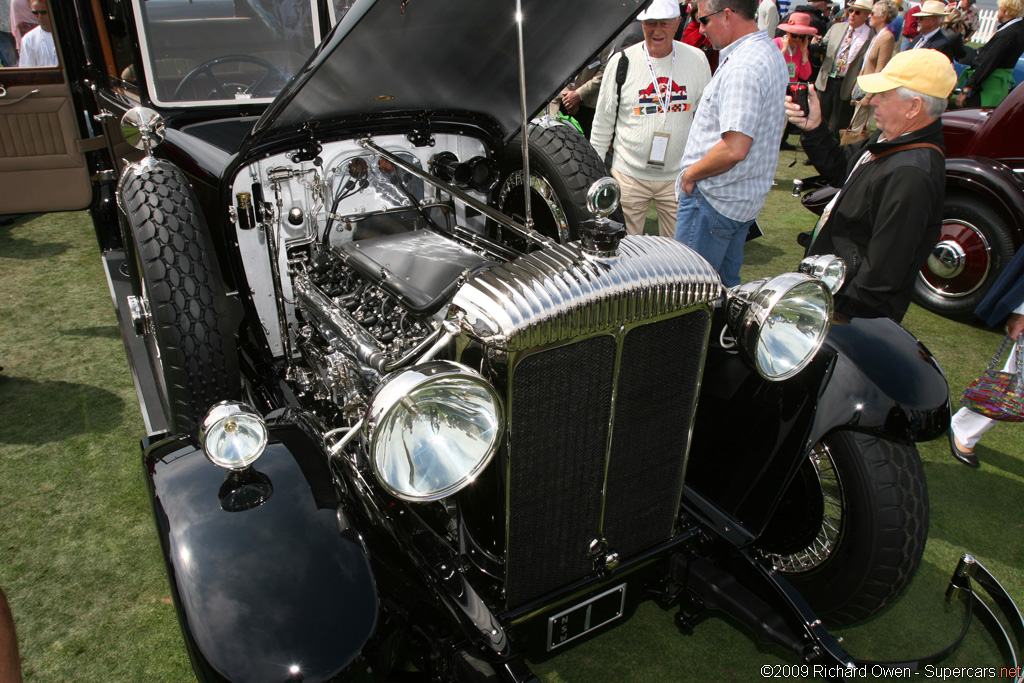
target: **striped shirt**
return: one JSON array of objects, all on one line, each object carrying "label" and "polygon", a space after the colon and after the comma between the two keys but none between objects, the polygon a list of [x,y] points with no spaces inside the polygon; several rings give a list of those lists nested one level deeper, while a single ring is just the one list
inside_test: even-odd
[{"label": "striped shirt", "polygon": [[764,31],[755,31],[726,46],[720,53],[720,66],[704,91],[693,122],[680,166],[683,170],[704,157],[726,132],[739,132],[751,138],[752,143],[746,158],[725,173],[698,181],[697,185],[702,195],[716,211],[730,219],[740,221],[753,220],[760,211],[771,188],[779,152],[779,144],[785,122],[784,105],[788,72],[785,61],[779,49]]}]

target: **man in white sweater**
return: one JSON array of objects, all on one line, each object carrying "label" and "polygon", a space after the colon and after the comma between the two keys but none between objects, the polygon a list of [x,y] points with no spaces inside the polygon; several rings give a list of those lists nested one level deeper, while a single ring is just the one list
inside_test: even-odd
[{"label": "man in white sweater", "polygon": [[[637,17],[643,25],[644,41],[613,56],[606,69],[601,85],[590,143],[603,159],[612,150],[611,172],[622,188],[621,204],[629,234],[643,234],[649,203],[654,201],[658,214],[659,234],[670,237],[674,236],[676,204],[673,183],[680,170],[679,164],[697,104],[711,75],[707,60],[700,49],[672,40],[681,20],[678,0],[654,0],[648,9]],[[628,59],[628,68],[620,88],[618,80],[619,64],[621,59]]]}]

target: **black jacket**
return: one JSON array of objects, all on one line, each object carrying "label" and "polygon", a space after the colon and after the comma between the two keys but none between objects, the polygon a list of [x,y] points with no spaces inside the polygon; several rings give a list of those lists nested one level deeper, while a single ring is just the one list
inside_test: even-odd
[{"label": "black jacket", "polygon": [[[842,148],[825,125],[802,134],[803,147],[811,161],[829,183],[843,188],[827,220],[809,250],[809,254],[834,254],[844,259],[848,269],[846,283],[836,296],[836,310],[851,317],[887,317],[900,322],[908,309],[917,275],[938,239],[941,227],[945,185],[944,145],[941,121],[937,120],[922,129],[902,136],[895,141],[877,142],[878,132],[866,141]],[[944,152],[926,147],[900,150],[880,157],[886,151],[916,143],[933,143]],[[852,170],[866,148],[876,157]]]},{"label": "black jacket", "polygon": [[[955,60],[957,55],[954,52],[954,45],[950,43],[949,36],[944,30],[940,28],[920,47],[938,50],[947,56],[951,62]],[[924,40],[924,36],[920,35],[911,45],[911,49],[916,49],[920,43]],[[958,51],[963,52],[962,39]]]},{"label": "black jacket", "polygon": [[968,98],[968,106],[979,106],[972,103],[972,98],[980,103],[980,87],[984,80],[990,76],[995,69],[1002,68],[1008,68],[1013,69],[1024,51],[1024,21],[1018,21],[996,32],[989,41],[978,50],[974,73],[963,87],[972,89],[972,96]]}]

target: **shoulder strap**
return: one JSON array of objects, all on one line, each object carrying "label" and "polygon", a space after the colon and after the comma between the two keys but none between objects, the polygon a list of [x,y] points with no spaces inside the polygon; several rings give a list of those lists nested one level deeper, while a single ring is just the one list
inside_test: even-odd
[{"label": "shoulder strap", "polygon": [[615,134],[621,96],[622,87],[626,79],[629,66],[629,61],[624,48],[621,53],[616,72],[616,82],[617,86],[614,110],[615,114],[611,130],[611,136],[608,151],[605,160],[610,172],[613,155]]},{"label": "shoulder strap", "polygon": [[912,143],[895,147],[873,156],[872,161],[873,161],[896,152],[918,148],[931,148],[938,152],[944,159],[945,157],[943,150],[937,145],[933,143]]}]

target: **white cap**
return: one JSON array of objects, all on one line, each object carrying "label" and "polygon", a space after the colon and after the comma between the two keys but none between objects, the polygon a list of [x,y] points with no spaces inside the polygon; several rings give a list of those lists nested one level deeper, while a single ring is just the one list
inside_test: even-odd
[{"label": "white cap", "polygon": [[637,16],[638,21],[669,19],[676,18],[681,16],[679,2],[676,0],[652,0],[648,8]]}]

